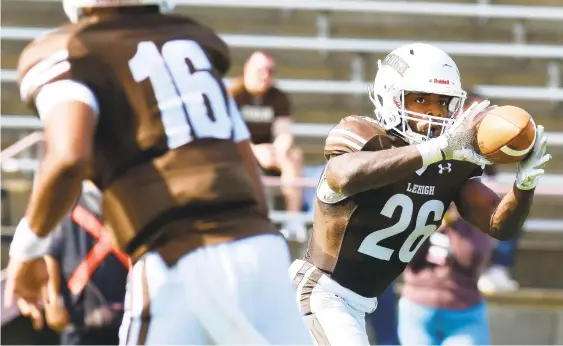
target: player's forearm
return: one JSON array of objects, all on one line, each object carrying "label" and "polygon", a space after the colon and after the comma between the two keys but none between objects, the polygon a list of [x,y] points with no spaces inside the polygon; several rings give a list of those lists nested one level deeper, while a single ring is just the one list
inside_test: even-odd
[{"label": "player's forearm", "polygon": [[519,233],[523,225],[529,214],[533,202],[534,190],[521,190],[514,186],[502,199],[496,209],[491,218],[489,234],[495,238],[501,240],[507,240]]},{"label": "player's forearm", "polygon": [[332,189],[347,196],[374,189],[394,183],[411,175],[418,169],[443,160],[444,156],[442,149],[446,143],[444,137],[439,137],[420,144],[369,152],[358,152],[337,156],[329,160],[326,174],[327,182]]},{"label": "player's forearm", "polygon": [[416,146],[408,146],[406,147],[396,148],[374,152],[356,152],[337,156],[329,160],[326,175],[327,181],[330,187],[334,190],[348,196],[390,184],[405,178],[423,166],[423,161],[420,153]]},{"label": "player's forearm", "polygon": [[27,221],[31,229],[39,236],[47,236],[63,218],[72,207],[79,196],[81,191],[81,183],[86,177],[86,162],[79,160],[66,161],[52,156],[45,158],[39,174],[37,184],[34,189],[26,212]]}]

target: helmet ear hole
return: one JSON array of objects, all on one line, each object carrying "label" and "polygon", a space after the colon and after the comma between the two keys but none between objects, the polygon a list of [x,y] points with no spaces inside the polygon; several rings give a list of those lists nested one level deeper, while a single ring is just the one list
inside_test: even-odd
[{"label": "helmet ear hole", "polygon": [[453,115],[459,110],[461,99],[457,97],[452,97],[448,105],[448,113],[451,115]]},{"label": "helmet ear hole", "polygon": [[383,104],[383,98],[382,96],[378,94],[379,95],[376,95],[377,98],[380,104]]}]

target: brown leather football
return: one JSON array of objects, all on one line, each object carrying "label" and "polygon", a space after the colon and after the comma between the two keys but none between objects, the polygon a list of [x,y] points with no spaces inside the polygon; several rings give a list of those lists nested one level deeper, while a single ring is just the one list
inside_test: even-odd
[{"label": "brown leather football", "polygon": [[519,162],[527,156],[533,147],[536,136],[536,127],[532,117],[528,112],[521,108],[508,105],[494,108],[483,115],[476,129],[476,143],[478,151],[493,163],[504,164]]}]

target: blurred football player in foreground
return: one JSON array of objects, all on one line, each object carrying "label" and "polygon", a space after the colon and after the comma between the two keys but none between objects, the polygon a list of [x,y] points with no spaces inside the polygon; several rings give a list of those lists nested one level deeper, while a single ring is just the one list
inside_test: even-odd
[{"label": "blurred football player in foreground", "polygon": [[49,234],[79,197],[81,181],[89,177],[103,193],[102,208],[104,220],[115,241],[134,261],[128,284],[123,323],[120,332],[120,344],[307,344],[312,340],[301,317],[287,273],[289,255],[286,241],[269,221],[259,169],[250,144],[248,130],[222,80],[231,63],[227,46],[211,29],[190,19],[161,13],[173,9],[171,0],[64,0],[63,5],[72,22],[34,41],[21,54],[18,65],[20,91],[23,101],[36,110],[44,124],[47,151],[24,218],[19,224],[11,246],[5,304],[11,304],[17,296],[17,304],[26,315],[38,313],[37,302],[42,299],[56,299],[46,294],[47,271],[42,257],[49,247]]},{"label": "blurred football player in foreground", "polygon": [[328,133],[324,151],[328,164],[318,186],[314,220],[314,230],[304,260],[295,260],[290,269],[305,319],[318,343],[326,344],[369,345],[364,316],[377,308],[377,298],[401,272],[427,238],[437,229],[448,206],[454,202],[463,218],[485,233],[497,239],[508,239],[518,232],[529,213],[538,179],[551,156],[546,153],[546,139],[542,125],[538,126],[535,146],[527,159],[517,165],[517,174],[514,186],[502,199],[481,182],[482,166],[492,163],[473,150],[476,117],[487,111],[490,102],[475,103],[462,112],[466,96],[456,64],[445,52],[431,45],[416,43],[398,48],[381,61],[370,96],[375,106],[375,118],[356,116],[346,117]]}]

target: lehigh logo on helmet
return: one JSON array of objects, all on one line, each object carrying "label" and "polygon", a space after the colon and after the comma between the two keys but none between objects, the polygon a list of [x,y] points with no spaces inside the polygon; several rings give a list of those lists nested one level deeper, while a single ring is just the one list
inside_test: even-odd
[{"label": "lehigh logo on helmet", "polygon": [[434,78],[434,79],[430,81],[436,84],[440,84],[449,85],[450,83],[450,81],[449,80]]},{"label": "lehigh logo on helmet", "polygon": [[382,64],[385,65],[389,66],[395,70],[402,76],[403,76],[405,72],[410,66],[406,61],[396,54],[391,53],[383,60]]}]

